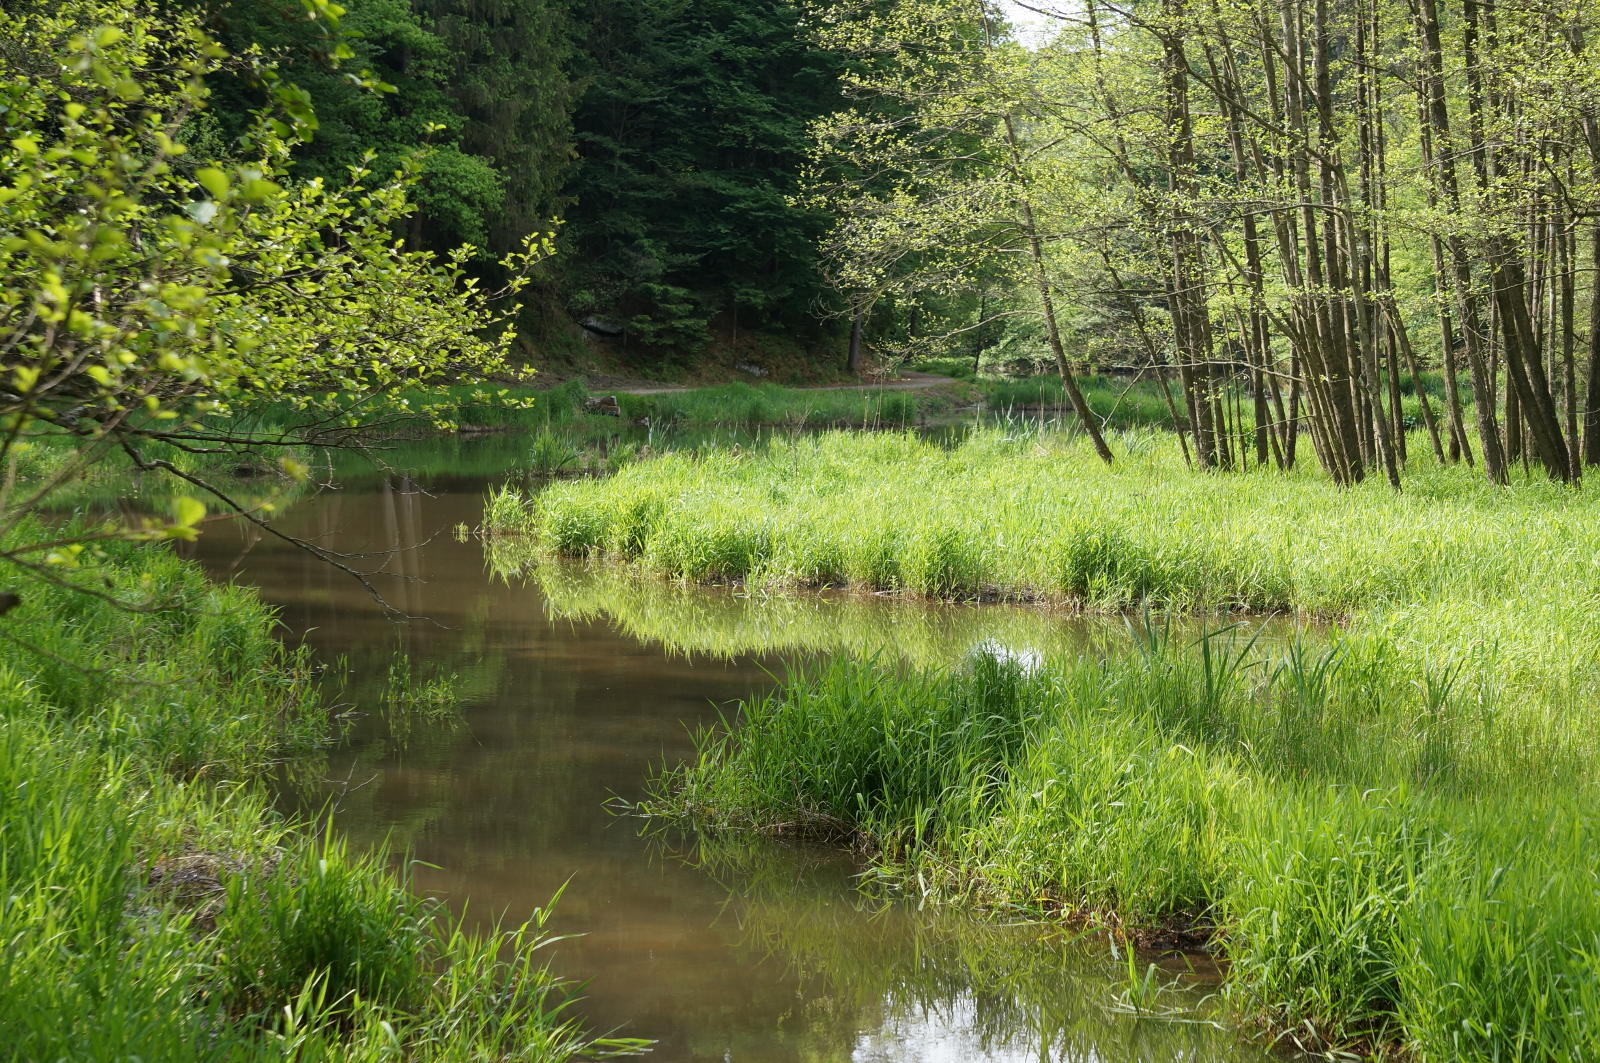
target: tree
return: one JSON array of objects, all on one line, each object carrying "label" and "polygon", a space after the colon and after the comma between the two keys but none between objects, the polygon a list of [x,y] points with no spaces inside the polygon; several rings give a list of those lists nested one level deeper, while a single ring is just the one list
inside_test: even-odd
[{"label": "tree", "polygon": [[[487,252],[513,246],[530,232],[547,228],[552,202],[548,187],[559,181],[560,166],[545,160],[547,132],[536,117],[549,105],[558,130],[565,117],[565,97],[547,101],[538,93],[560,79],[527,69],[560,65],[561,51],[541,52],[543,23],[497,10],[472,23],[475,5],[449,0],[414,7],[410,0],[351,0],[337,22],[305,18],[299,0],[213,0],[203,8],[222,42],[234,52],[258,49],[315,103],[315,117],[293,152],[293,173],[342,182],[351,166],[364,166],[369,153],[378,172],[390,172],[426,142],[431,149],[421,165],[411,196],[420,209],[408,219],[408,237],[415,245],[443,251],[467,242]],[[253,76],[217,71],[212,74],[225,141],[244,135],[249,116],[262,102],[261,85]],[[483,97],[486,81],[519,104],[496,108]],[[508,49],[528,46],[528,60],[506,71]],[[528,84],[508,84],[505,77],[529,76]],[[484,32],[493,32],[494,47],[486,47]]]},{"label": "tree", "polygon": [[[1046,224],[1022,222],[1044,242],[1043,273],[1061,315],[1086,318],[1109,301],[1122,304],[1151,366],[1175,366],[1198,463],[1220,469],[1270,461],[1290,467],[1303,434],[1332,478],[1351,485],[1374,473],[1401,485],[1413,415],[1440,460],[1481,461],[1489,479],[1503,484],[1518,461],[1571,483],[1600,450],[1600,285],[1581,263],[1581,236],[1600,248],[1600,86],[1591,39],[1600,10],[1587,0],[1548,0],[1518,7],[1422,0],[1180,0],[1118,5],[1054,5],[1061,30],[1019,68],[998,36],[970,64],[974,98],[1016,99],[1007,135],[1032,174],[1026,205]],[[954,1],[863,4],[855,52],[888,56],[908,70],[926,69],[936,51],[907,45],[918,18],[940,18]],[[1098,248],[1104,267],[1096,284],[1062,285],[1063,247]],[[902,214],[908,218],[943,201],[943,190],[906,187]],[[1425,376],[1434,365],[1442,372],[1444,412],[1436,415]],[[1151,280],[1161,293],[1161,323],[1147,319]],[[845,145],[842,125],[824,137]]]},{"label": "tree", "polygon": [[855,105],[816,124],[812,196],[843,205],[823,247],[835,282],[863,314],[889,293],[955,295],[965,289],[1002,279],[1031,288],[1055,368],[1078,419],[1103,461],[1113,456],[1083,395],[1063,337],[1055,283],[1047,260],[1048,224],[1041,216],[1038,189],[1040,152],[1025,141],[1027,123],[1035,120],[1031,75],[1021,50],[1007,41],[987,0],[818,5],[814,12],[822,42],[855,59],[844,80]]},{"label": "tree", "polygon": [[796,203],[794,195],[805,158],[807,124],[834,101],[834,60],[800,33],[798,6],[786,0],[583,0],[572,5],[575,36],[582,44],[573,75],[583,87],[573,118],[578,157],[567,188],[571,206],[564,231],[566,296],[575,310],[620,316],[631,339],[655,347],[689,353],[703,347],[718,316],[736,328],[809,329],[825,289],[818,277],[814,242],[825,220],[817,209]]},{"label": "tree", "polygon": [[[0,16],[0,281],[0,558],[16,574],[70,583],[78,554],[105,538],[190,536],[210,505],[241,513],[276,534],[263,515],[171,459],[174,454],[258,456],[275,448],[328,446],[398,385],[506,372],[510,325],[464,268],[473,251],[461,247],[444,258],[406,248],[393,234],[416,209],[410,199],[426,159],[381,182],[359,167],[339,180],[289,178],[291,151],[310,131],[305,95],[251,55],[230,57],[191,14],[160,12],[135,0],[65,0],[61,4]],[[170,520],[31,535],[19,533],[42,502],[84,468],[99,461],[121,461],[174,475],[189,490]],[[253,115],[235,159],[190,159],[185,136],[206,129],[209,87],[221,75],[256,78],[274,105]],[[51,446],[71,447],[69,460],[23,487],[16,472],[32,451]],[[269,401],[301,413],[283,426],[263,429],[236,415],[244,407]],[[510,260],[513,292],[541,246],[531,245]],[[307,0],[307,11],[322,20],[338,14],[329,4]]]},{"label": "tree", "polygon": [[430,19],[450,58],[449,92],[464,120],[460,128],[460,150],[489,161],[497,172],[502,197],[495,212],[483,222],[489,249],[498,255],[518,248],[529,233],[544,231],[564,207],[563,190],[572,156],[571,113],[575,92],[568,73],[573,53],[569,20],[560,0],[423,0],[417,6]]}]

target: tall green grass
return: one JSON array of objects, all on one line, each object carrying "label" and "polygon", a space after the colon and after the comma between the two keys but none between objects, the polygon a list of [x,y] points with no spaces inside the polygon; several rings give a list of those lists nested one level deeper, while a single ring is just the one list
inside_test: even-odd
[{"label": "tall green grass", "polygon": [[1498,490],[1468,471],[1414,462],[1403,494],[1376,483],[1340,490],[1310,471],[1214,475],[1187,470],[1168,439],[1124,434],[1112,469],[1070,436],[986,429],[952,446],[895,434],[782,439],[740,453],[665,455],[627,467],[611,479],[504,497],[497,510],[507,552],[613,559],[661,576],[768,588],[831,586],[949,599],[1047,599],[1106,609],[1282,612],[1338,626],[1319,639],[1252,641],[1241,632],[1191,639],[1159,618],[1136,623],[1123,650],[1062,656],[1037,673],[989,662],[943,672],[846,665],[747,707],[737,728],[704,735],[701,761],[664,781],[656,809],[738,829],[813,831],[874,846],[911,880],[997,905],[1093,912],[1130,926],[1201,927],[1228,956],[1238,1006],[1307,1041],[1406,1050],[1426,1059],[1577,1059],[1600,1053],[1595,963],[1600,962],[1600,864],[1593,844],[1600,794],[1591,777],[1600,729],[1600,497],[1529,480]]},{"label": "tall green grass", "polygon": [[1415,466],[1401,495],[1376,482],[1341,491],[1311,470],[1229,476],[1191,472],[1162,436],[1123,435],[1116,467],[1107,468],[1071,436],[989,428],[951,447],[903,433],[776,438],[746,450],[666,454],[626,468],[608,481],[559,485],[524,501],[524,521],[504,529],[531,532],[550,553],[636,560],[664,575],[693,580],[736,579],[764,585],[833,585],[941,596],[1065,597],[1113,607],[1142,601],[1187,608],[1285,610],[1336,617],[1370,605],[1458,597],[1505,599],[1558,580],[1567,591],[1593,590],[1587,567],[1600,547],[1600,505],[1593,496],[1531,481],[1498,491],[1468,469]]},{"label": "tall green grass", "polygon": [[[1102,375],[1087,375],[1079,378],[1080,387],[1089,406],[1105,426],[1121,429],[1148,427],[1175,428],[1176,424],[1157,380],[1149,377],[1125,378]],[[979,378],[977,382],[988,408],[995,411],[1028,410],[1070,410],[1070,405],[1058,375],[1046,375],[1019,379]],[[1180,398],[1177,410],[1183,411]]]},{"label": "tall green grass", "polygon": [[0,1058],[20,1060],[217,1060],[570,1059],[591,1046],[567,1013],[569,991],[536,960],[543,916],[509,934],[469,935],[389,868],[384,854],[352,855],[336,837],[317,838],[278,819],[255,781],[277,761],[317,750],[334,729],[311,684],[309,661],[274,638],[272,616],[247,590],[209,585],[197,568],[158,548],[118,548],[75,575],[92,594],[34,580],[15,585],[23,602],[7,616],[0,646],[0,942]]},{"label": "tall green grass", "polygon": [[[55,514],[86,513],[104,514],[116,510],[168,514],[174,496],[194,493],[196,489],[163,470],[139,470],[123,452],[109,448],[87,454],[79,450],[75,439],[42,435],[16,442],[14,449],[16,483],[9,496],[9,504],[18,505],[36,485],[52,482],[56,487],[37,503],[38,510]],[[287,505],[303,494],[307,485],[284,471],[283,458],[304,462],[309,454],[302,448],[286,447],[276,453],[220,447],[187,450],[161,441],[149,441],[139,449],[145,461],[166,461],[183,472],[210,482],[243,505],[251,507]]]},{"label": "tall green grass", "polygon": [[[1088,404],[1105,427],[1123,430],[1144,427],[1176,428],[1184,419],[1182,396],[1175,383],[1171,385],[1176,417],[1159,380],[1151,370],[1137,375],[1083,374],[1077,380]],[[1068,412],[1071,407],[1057,374],[1049,372],[1020,377],[978,372],[970,359],[945,358],[917,363],[915,369],[975,384],[988,410],[1007,413]],[[1401,415],[1406,429],[1421,429],[1425,423],[1414,382],[1407,376],[1401,383]],[[1443,422],[1444,380],[1437,370],[1422,373],[1423,390],[1428,395],[1435,417]],[[1242,396],[1243,416],[1250,422],[1252,399]]]},{"label": "tall green grass", "polygon": [[1147,627],[1123,655],[1060,659],[1039,670],[980,656],[957,668],[911,671],[849,661],[794,679],[775,695],[745,704],[732,727],[702,734],[698,760],[659,778],[647,811],[720,828],[843,838],[874,852],[886,872],[931,895],[1105,921],[1134,935],[1198,934],[1228,959],[1226,991],[1236,1011],[1310,1047],[1350,1046],[1435,1060],[1580,1059],[1599,1051],[1600,899],[1593,796],[1577,778],[1534,772],[1527,760],[1489,774],[1474,722],[1456,722],[1441,745],[1436,704],[1424,678],[1400,666],[1377,678],[1359,653],[1295,642],[1269,650],[1247,639],[1174,640]]}]

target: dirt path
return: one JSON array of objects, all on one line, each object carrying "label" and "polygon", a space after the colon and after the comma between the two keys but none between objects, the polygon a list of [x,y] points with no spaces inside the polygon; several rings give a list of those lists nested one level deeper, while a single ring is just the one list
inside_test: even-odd
[{"label": "dirt path", "polygon": [[[904,371],[897,378],[879,383],[844,384],[809,386],[786,386],[789,390],[806,391],[922,390],[957,383],[953,378],[912,371]],[[591,385],[591,391],[605,393],[623,393],[637,395],[665,394],[698,390],[694,387],[682,385],[668,386],[613,386]]]}]

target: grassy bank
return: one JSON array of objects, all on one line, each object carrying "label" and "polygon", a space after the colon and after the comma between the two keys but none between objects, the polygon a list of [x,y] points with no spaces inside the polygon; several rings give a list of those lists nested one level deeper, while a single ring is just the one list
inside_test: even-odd
[{"label": "grassy bank", "polygon": [[[1077,380],[1089,405],[1106,427],[1124,430],[1145,427],[1176,428],[1183,420],[1183,398],[1176,381],[1169,386],[1179,416],[1175,418],[1159,379],[1150,371],[1134,374],[1081,373]],[[1033,411],[1070,413],[1070,405],[1057,374],[1050,372],[1020,377],[977,371],[969,359],[937,359],[915,364],[917,370],[971,383],[980,393],[984,404],[990,411],[1023,413]],[[1408,377],[1401,384],[1402,416],[1407,429],[1421,429],[1425,423],[1413,380]],[[1427,370],[1420,377],[1436,418],[1444,419],[1445,386],[1441,372]],[[1243,416],[1250,417],[1251,398],[1242,395]]]},{"label": "grassy bank", "polygon": [[993,661],[936,669],[858,663],[792,683],[776,697],[746,707],[735,730],[705,735],[700,762],[664,781],[655,810],[738,829],[800,831],[869,843],[907,882],[1005,907],[1086,912],[1132,928],[1196,928],[1230,959],[1230,992],[1242,1012],[1310,1039],[1408,1051],[1424,1059],[1573,1059],[1600,1053],[1594,995],[1600,957],[1600,866],[1592,835],[1600,794],[1591,777],[1600,722],[1600,499],[1535,481],[1495,490],[1470,471],[1414,465],[1404,494],[1375,483],[1340,491],[1312,472],[1215,475],[1187,471],[1166,438],[1124,435],[1110,470],[1071,437],[984,431],[949,449],[904,434],[780,440],[740,454],[665,455],[627,467],[608,481],[556,485],[534,496],[496,498],[502,552],[611,558],[665,577],[770,588],[836,586],[930,597],[1043,599],[1110,609],[1288,612],[1337,624],[1308,641],[1201,639],[1152,620],[1119,648],[1051,649],[1037,672]]},{"label": "grassy bank", "polygon": [[886,872],[929,894],[1046,915],[1065,912],[1109,923],[1148,940],[1202,940],[1228,960],[1227,996],[1238,1014],[1310,1047],[1347,1046],[1432,1060],[1571,1060],[1600,1053],[1600,897],[1596,894],[1595,803],[1568,780],[1496,770],[1477,742],[1488,732],[1468,695],[1358,648],[1289,647],[1268,655],[1217,637],[1201,645],[1154,636],[1138,652],[1057,662],[1035,671],[983,658],[958,669],[908,672],[869,664],[840,664],[742,708],[736,729],[703,735],[698,761],[661,779],[648,811],[727,830],[796,834],[851,842],[874,852]]},{"label": "grassy bank", "polygon": [[1062,597],[1110,607],[1142,602],[1196,609],[1288,610],[1335,617],[1372,605],[1463,597],[1489,599],[1522,596],[1527,587],[1559,583],[1568,591],[1587,589],[1586,567],[1600,547],[1600,501],[1538,482],[1497,491],[1468,469],[1415,468],[1404,495],[1375,482],[1342,492],[1308,468],[1293,474],[1207,475],[1188,470],[1162,436],[1124,435],[1114,469],[1068,436],[989,429],[948,447],[907,435],[773,437],[754,450],[665,454],[624,468],[610,480],[557,485],[514,506],[499,506],[504,531],[531,533],[544,551],[569,556],[603,555],[642,563],[659,574],[694,581],[738,581],[767,586],[848,586],[940,597]]},{"label": "grassy bank", "polygon": [[618,394],[623,418],[635,421],[646,419],[655,424],[731,427],[781,426],[799,428],[870,428],[903,427],[919,424],[927,418],[952,411],[968,397],[962,386],[906,390],[881,388],[843,388],[801,389],[737,383],[685,391],[644,395]]},{"label": "grassy bank", "polygon": [[92,594],[29,583],[0,643],[0,899],[0,1057],[21,1060],[216,1060],[569,1059],[588,1044],[566,1014],[567,990],[534,959],[540,920],[503,936],[464,934],[435,904],[413,894],[380,854],[353,855],[338,841],[295,829],[271,812],[255,780],[279,759],[312,752],[328,740],[332,723],[313,692],[307,659],[277,643],[268,611],[247,591],[209,586],[197,568],[151,548],[115,550],[89,583],[136,606],[118,609]]},{"label": "grassy bank", "polygon": [[[329,419],[325,412],[308,414],[281,403],[260,406],[241,415],[242,423],[268,428],[312,422],[334,428],[345,423],[367,423],[365,436],[438,434],[441,430],[470,432],[532,430],[554,426],[602,426],[616,423],[709,428],[793,427],[798,428],[851,428],[906,427],[946,413],[977,398],[974,390],[953,380],[949,386],[914,389],[838,387],[807,388],[742,382],[639,394],[570,381],[552,387],[484,384],[402,390],[389,397],[390,406],[349,404],[347,414]],[[611,412],[593,412],[587,405],[591,399],[604,401]]]},{"label": "grassy bank", "polygon": [[[36,503],[36,511],[56,514],[87,513],[103,515],[117,510],[153,514],[167,512],[175,495],[193,494],[195,489],[164,470],[140,471],[122,451],[108,448],[96,453],[81,452],[72,438],[42,436],[18,443],[15,453],[16,494],[20,495],[48,482],[56,486]],[[143,445],[141,452],[146,461],[159,461],[212,484],[247,507],[286,505],[304,492],[306,485],[285,473],[282,460],[305,462],[310,455],[306,449],[289,447],[264,453],[218,447],[183,449],[157,440]]]}]

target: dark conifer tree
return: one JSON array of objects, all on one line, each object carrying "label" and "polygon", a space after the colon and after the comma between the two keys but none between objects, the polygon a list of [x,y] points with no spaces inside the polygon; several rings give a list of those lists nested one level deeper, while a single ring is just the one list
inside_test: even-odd
[{"label": "dark conifer tree", "polygon": [[814,247],[823,224],[816,211],[793,202],[806,152],[808,123],[836,103],[836,60],[806,39],[797,4],[780,0],[575,0],[573,11],[580,51],[574,70],[583,87],[574,118],[578,158],[567,189],[572,200],[565,263],[574,310],[617,315],[643,344],[691,351],[704,343],[714,318],[734,328],[793,328],[812,323],[823,292]]}]

